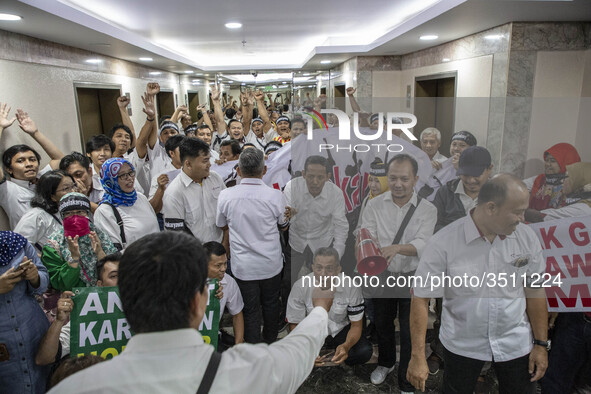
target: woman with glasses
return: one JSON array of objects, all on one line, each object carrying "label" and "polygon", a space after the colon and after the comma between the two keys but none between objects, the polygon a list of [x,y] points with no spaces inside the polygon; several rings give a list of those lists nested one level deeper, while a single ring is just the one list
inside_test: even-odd
[{"label": "woman with glasses", "polygon": [[61,229],[62,225],[61,219],[57,216],[58,210],[58,204],[61,198],[66,194],[77,190],[77,186],[73,178],[60,169],[56,171],[50,171],[42,175],[36,186],[35,194],[30,203],[32,209],[28,210],[21,218],[14,230],[14,232],[21,234],[33,245],[41,252],[42,247],[46,244],[50,236]]},{"label": "woman with glasses", "polygon": [[62,225],[59,230],[50,237],[48,243],[43,247],[42,260],[49,273],[51,286],[60,291],[70,291],[75,287],[97,286],[97,279],[96,266],[97,261],[109,254],[116,252],[116,249],[106,234],[92,224],[92,217],[89,198],[82,193],[72,192],[61,197],[59,204],[59,213],[62,220]]},{"label": "woman with glasses", "polygon": [[94,215],[97,226],[105,231],[118,249],[124,249],[127,245],[148,234],[160,231],[156,215],[147,198],[142,193],[137,193],[134,187],[135,175],[135,169],[131,163],[123,158],[111,158],[104,162],[100,172],[101,182],[105,193]]}]

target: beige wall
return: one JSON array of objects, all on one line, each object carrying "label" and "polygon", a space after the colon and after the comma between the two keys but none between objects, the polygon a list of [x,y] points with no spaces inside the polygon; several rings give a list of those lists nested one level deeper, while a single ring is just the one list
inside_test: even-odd
[{"label": "beige wall", "polygon": [[534,81],[533,101],[528,144],[527,160],[525,170],[525,178],[543,172],[543,152],[551,146],[560,142],[565,142],[575,145],[583,159],[591,160],[591,151],[585,148],[590,146],[591,140],[589,136],[589,100],[581,100],[582,90],[586,80],[588,86],[591,82],[591,51],[540,51],[537,55],[537,60]]},{"label": "beige wall", "polygon": [[405,97],[407,85],[411,85],[411,100],[410,111],[413,111],[415,91],[415,77],[428,76],[444,73],[457,72],[456,89],[455,131],[468,130],[476,136],[479,145],[486,147],[490,95],[491,91],[492,65],[492,54],[478,57],[438,64],[430,66],[404,70],[400,71],[400,83],[398,93],[399,97]]},{"label": "beige wall", "polygon": [[[119,75],[54,66],[5,60],[0,60],[0,85],[2,89],[0,96],[0,102],[9,104],[12,108],[11,115],[19,108],[25,110],[36,123],[39,129],[48,137],[66,154],[74,150],[81,151],[81,142],[76,105],[74,83],[79,83],[120,85],[123,93],[130,92],[133,113],[132,118],[137,134],[145,120],[141,98],[148,80]],[[43,166],[48,163],[49,158],[37,144],[15,124],[3,132],[0,141],[2,151],[11,145],[22,143],[29,144],[41,153]],[[157,79],[163,89],[171,89],[178,94],[180,89],[177,74],[163,73],[163,78]],[[0,208],[0,228],[7,230],[8,226],[4,212]],[[122,68],[121,73],[127,73]]]}]

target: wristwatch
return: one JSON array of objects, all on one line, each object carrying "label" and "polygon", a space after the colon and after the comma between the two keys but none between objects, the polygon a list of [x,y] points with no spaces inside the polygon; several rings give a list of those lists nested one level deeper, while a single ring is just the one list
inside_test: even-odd
[{"label": "wristwatch", "polygon": [[534,338],[533,343],[534,345],[543,346],[548,351],[552,350],[551,349],[551,340],[543,341],[535,339]]}]

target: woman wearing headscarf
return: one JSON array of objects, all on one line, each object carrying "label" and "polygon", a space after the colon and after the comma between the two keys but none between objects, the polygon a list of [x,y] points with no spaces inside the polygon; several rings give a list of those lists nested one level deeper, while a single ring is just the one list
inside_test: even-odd
[{"label": "woman wearing headscarf", "polygon": [[0,391],[4,393],[44,393],[47,375],[49,371],[47,367],[38,367],[35,363],[35,355],[41,340],[49,326],[49,322],[34,296],[42,294],[47,287],[49,280],[47,271],[41,262],[34,248],[22,235],[8,231],[0,231]]},{"label": "woman wearing headscarf", "polygon": [[576,149],[571,145],[567,143],[560,143],[551,147],[544,152],[545,173],[538,176],[535,180],[531,190],[529,208],[540,211],[545,209],[554,208],[559,208],[565,205],[566,195],[563,190],[563,182],[566,176],[566,166],[575,163],[580,162],[580,158]]},{"label": "woman wearing headscarf", "polygon": [[41,252],[42,247],[46,244],[50,236],[61,229],[62,225],[61,219],[58,216],[58,204],[61,198],[66,194],[77,190],[77,185],[73,178],[61,170],[50,171],[41,176],[36,186],[35,194],[31,201],[31,209],[24,214],[13,231],[22,235]]},{"label": "woman wearing headscarf", "polygon": [[591,197],[589,193],[591,190],[591,163],[586,163],[580,162],[566,166],[566,173],[567,177],[564,179],[563,186],[564,193],[569,196],[579,196],[579,198],[573,199],[573,203],[564,207],[547,209],[541,212],[544,221],[570,217],[578,217],[591,215]]},{"label": "woman wearing headscarf", "polygon": [[111,158],[104,162],[100,172],[101,182],[105,193],[94,215],[97,226],[105,231],[119,250],[124,249],[127,245],[148,234],[159,231],[159,227],[156,215],[146,196],[134,190],[135,169],[130,162],[122,158]]},{"label": "woman wearing headscarf", "polygon": [[90,202],[84,194],[74,192],[64,195],[60,201],[59,212],[63,222],[62,228],[51,236],[48,242],[43,248],[42,260],[48,270],[52,287],[60,291],[70,291],[75,287],[96,286],[97,280],[96,265],[97,261],[109,254],[117,251],[107,235],[92,223],[91,218]]}]

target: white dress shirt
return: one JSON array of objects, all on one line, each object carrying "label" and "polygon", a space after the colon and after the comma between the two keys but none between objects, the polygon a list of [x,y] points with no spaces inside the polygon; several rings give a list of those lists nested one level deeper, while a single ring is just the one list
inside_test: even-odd
[{"label": "white dress shirt", "polygon": [[164,225],[166,230],[184,230],[185,226],[190,230],[193,235],[203,243],[211,241],[222,242],[223,232],[216,224],[216,212],[220,193],[225,187],[220,176],[211,170],[208,177],[202,180],[201,184],[194,182],[182,169],[178,175],[168,186],[163,197],[163,206],[161,211],[164,217]]},{"label": "white dress shirt", "polygon": [[298,212],[291,219],[289,239],[290,245],[296,252],[303,253],[307,245],[314,252],[321,247],[329,247],[334,240],[333,246],[338,252],[342,259],[349,230],[349,224],[346,217],[345,201],[342,190],[332,182],[326,182],[320,194],[314,198],[309,192],[304,177],[297,177],[288,182],[284,190],[288,205]]},{"label": "white dress shirt", "polygon": [[[349,282],[342,282],[348,285],[335,288],[333,303],[328,315],[328,335],[334,337],[345,327],[352,321],[361,321],[364,311],[364,299],[360,288],[355,286],[349,286]],[[304,320],[305,317],[311,313],[314,308],[312,300],[312,293],[315,287],[307,285],[314,282],[304,282],[304,278],[300,277],[294,284],[289,295],[286,314],[286,318],[289,323],[297,324]],[[310,273],[307,277],[314,279],[314,273]],[[343,278],[345,274],[339,274]]]},{"label": "white dress shirt", "polygon": [[[453,277],[466,276],[485,280],[482,285],[476,282],[452,286],[430,288],[430,283],[416,284],[413,295],[424,298],[444,297],[440,333],[441,343],[451,352],[462,356],[480,360],[503,362],[524,356],[531,351],[533,338],[527,313],[522,274],[543,274],[546,268],[540,243],[534,231],[526,225],[520,223],[514,232],[507,236],[497,236],[491,243],[483,237],[473,220],[471,213],[440,230],[430,239],[428,248],[424,251],[415,275],[423,277],[445,274]],[[501,281],[502,272],[508,280],[506,284]],[[513,273],[516,279],[514,284],[511,277]],[[493,283],[491,279],[496,279],[498,284]]]},{"label": "white dress shirt", "polygon": [[[394,203],[391,192],[389,190],[368,201],[363,213],[361,228],[366,228],[377,240],[381,249],[391,245],[406,214],[411,205],[417,206],[417,196],[414,192],[409,201],[401,207]],[[427,199],[422,199],[415,211],[406,228],[399,244],[411,244],[417,249],[417,256],[405,256],[398,253],[388,266],[388,271],[396,273],[407,273],[416,270],[419,260],[428,240],[433,233],[437,218],[437,209]]]},{"label": "white dress shirt", "polygon": [[175,169],[173,166],[172,169],[168,171],[154,175],[151,182],[149,196],[148,194],[148,199],[151,200],[155,195],[158,188],[158,184],[157,180],[160,176],[164,174],[168,175],[169,180],[167,186],[168,187],[173,180],[180,174],[181,170],[182,169]]},{"label": "white dress shirt", "polygon": [[474,198],[474,199],[469,196],[465,193],[465,188],[464,190],[463,182],[460,180],[458,184],[454,193],[458,195],[462,204],[464,207],[466,213],[470,212],[476,205],[477,201],[477,197]]},{"label": "white dress shirt", "polygon": [[[31,209],[30,204],[31,199],[34,197],[36,185],[26,180],[10,179],[11,180],[5,179],[5,181],[0,184],[0,205],[6,213],[9,219],[10,228],[14,229],[24,214]],[[52,171],[50,165],[47,165],[38,173],[37,178],[38,178],[48,171]],[[7,174],[5,170],[5,177]]]},{"label": "white dress shirt", "polygon": [[287,203],[281,191],[273,189],[264,184],[262,180],[257,178],[244,178],[239,185],[225,190],[220,193],[217,212],[216,223],[219,227],[229,226],[232,272],[235,277],[241,280],[260,280],[270,278],[280,273],[283,267],[282,252],[280,243],[278,226],[286,226],[287,222],[283,214]]},{"label": "white dress shirt", "polygon": [[42,247],[46,244],[50,236],[62,229],[62,224],[58,213],[51,214],[40,208],[37,207],[29,209],[22,217],[14,229],[14,232],[21,234],[33,245],[37,244]]},{"label": "white dress shirt", "polygon": [[123,222],[123,226],[126,239],[126,245],[122,244],[120,233],[120,228],[111,206],[104,204],[99,205],[94,214],[94,218],[95,224],[107,234],[113,243],[121,244],[124,248],[138,239],[149,234],[160,231],[156,215],[146,196],[137,192],[137,199],[133,206],[120,206],[116,207],[120,215]]},{"label": "white dress shirt", "polygon": [[[172,164],[172,159],[168,155],[165,150],[164,146],[161,145],[160,141],[157,141],[152,150],[148,148],[149,166],[151,179],[156,174],[161,174],[170,171],[174,170],[175,168]],[[150,184],[152,187],[153,180]]]},{"label": "white dress shirt", "polygon": [[441,163],[445,162],[448,158],[440,153],[438,150],[431,160],[437,161],[437,162]]},{"label": "white dress shirt", "polygon": [[272,141],[276,137],[278,136],[277,132],[272,128],[260,138],[256,136],[256,135],[251,129],[245,137],[245,143],[251,143],[258,149],[264,152],[264,149],[268,142]]},{"label": "white dress shirt", "polygon": [[[137,334],[130,339],[125,350],[118,356],[83,370],[67,378],[49,392],[53,393],[136,393],[140,394],[153,393],[193,394],[197,391],[214,348],[204,343],[200,333],[192,328],[157,333]],[[311,372],[312,368],[327,335],[327,313],[323,308],[317,307],[288,336],[270,345],[239,344],[224,352],[217,372],[210,393],[278,393],[285,394],[294,393]]]},{"label": "white dress shirt", "polygon": [[239,288],[234,278],[226,274],[225,275],[220,282],[223,287],[223,296],[220,300],[220,321],[224,312],[225,308],[227,308],[229,313],[233,316],[238,314],[243,310],[244,304],[242,296]]}]

